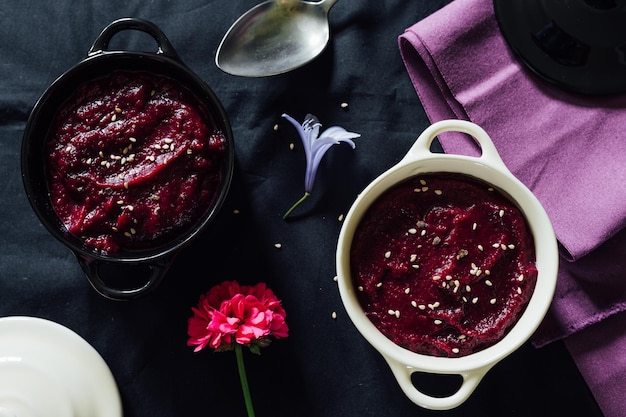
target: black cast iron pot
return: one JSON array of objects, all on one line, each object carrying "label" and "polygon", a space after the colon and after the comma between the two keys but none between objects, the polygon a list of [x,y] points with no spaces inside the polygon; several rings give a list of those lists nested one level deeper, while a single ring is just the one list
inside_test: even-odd
[{"label": "black cast iron pot", "polygon": [[[193,239],[206,229],[216,216],[228,192],[232,176],[234,163],[234,145],[230,123],[220,101],[211,89],[181,61],[171,44],[161,30],[151,22],[134,18],[123,18],[113,22],[104,29],[93,44],[86,58],[70,69],[53,82],[36,103],[27,122],[23,138],[21,160],[23,181],[28,199],[37,216],[50,233],[73,252],[91,284],[98,293],[110,299],[125,300],[138,297],[155,288],[165,275],[176,254]],[[116,70],[144,72],[173,79],[195,97],[201,113],[210,120],[226,137],[227,149],[221,169],[221,184],[208,210],[193,224],[169,241],[159,243],[146,249],[108,254],[102,254],[87,246],[78,238],[70,234],[54,211],[50,198],[46,176],[45,145],[56,112],[79,84],[105,76]],[[135,30],[147,33],[155,40],[158,47],[156,53],[144,52],[109,50],[109,44],[114,35],[126,30]]]}]

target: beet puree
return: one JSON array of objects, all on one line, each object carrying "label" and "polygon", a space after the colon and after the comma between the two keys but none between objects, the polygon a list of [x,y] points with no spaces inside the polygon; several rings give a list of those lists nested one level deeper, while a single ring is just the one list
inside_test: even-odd
[{"label": "beet puree", "polygon": [[356,230],[351,249],[351,269],[360,302],[367,316],[378,329],[395,343],[414,352],[437,356],[463,356],[486,348],[502,338],[522,313],[532,294],[537,278],[533,238],[519,209],[503,195],[483,182],[458,174],[424,174],[406,181],[394,187],[378,198],[368,210]]},{"label": "beet puree", "polygon": [[79,86],[74,93],[58,111],[47,142],[47,167],[50,196],[55,211],[70,232],[96,251],[103,254],[153,247],[182,233],[204,214],[214,201],[220,185],[222,167],[225,162],[226,138],[200,110],[193,97],[173,80],[146,73],[120,72]]}]

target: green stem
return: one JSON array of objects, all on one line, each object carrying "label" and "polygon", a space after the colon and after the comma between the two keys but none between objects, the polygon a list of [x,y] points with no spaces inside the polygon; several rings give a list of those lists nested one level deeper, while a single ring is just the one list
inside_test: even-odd
[{"label": "green stem", "polygon": [[253,407],[249,388],[243,359],[242,345],[235,343],[234,348],[236,354],[238,370],[242,389],[244,397],[248,417],[254,417],[255,415]]},{"label": "green stem", "polygon": [[297,206],[299,205],[310,196],[310,193],[309,192],[305,192],[303,196],[291,206],[283,216],[283,219],[286,219]]}]

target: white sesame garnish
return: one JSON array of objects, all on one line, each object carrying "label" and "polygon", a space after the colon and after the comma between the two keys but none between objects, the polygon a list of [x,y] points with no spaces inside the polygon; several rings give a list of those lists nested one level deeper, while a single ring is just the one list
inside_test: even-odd
[{"label": "white sesame garnish", "polygon": [[466,285],[465,290],[467,292],[471,292],[471,287],[468,283],[468,285]]},{"label": "white sesame garnish", "polygon": [[478,246],[477,244],[477,247],[481,252],[484,251],[484,247],[483,246],[479,244]]},{"label": "white sesame garnish", "polygon": [[435,281],[437,281],[441,279],[441,276],[437,275],[433,275],[435,276],[432,276],[432,280]]},{"label": "white sesame garnish", "polygon": [[495,248],[499,248],[500,247],[500,243],[495,243],[491,245],[493,246],[491,247]]},{"label": "white sesame garnish", "polygon": [[410,262],[415,262],[416,258],[417,260],[417,255],[415,254],[411,254],[410,257]]},{"label": "white sesame garnish", "polygon": [[474,297],[472,300],[472,304],[476,304],[478,301],[478,297]]},{"label": "white sesame garnish", "polygon": [[332,319],[336,319],[337,318],[337,314],[334,310],[331,315]]},{"label": "white sesame garnish", "polygon": [[434,245],[437,245],[441,243],[441,238],[437,236],[435,236],[432,241],[433,246]]},{"label": "white sesame garnish", "polygon": [[517,289],[517,293],[521,295],[522,294],[522,290],[519,286]]},{"label": "white sesame garnish", "polygon": [[413,307],[417,307],[418,306],[416,301],[414,299],[413,301],[412,299],[411,304]]},{"label": "white sesame garnish", "polygon": [[344,109],[348,108],[349,104],[346,102],[342,102],[340,105],[340,107]]},{"label": "white sesame garnish", "polygon": [[385,252],[384,256],[387,260],[388,259],[391,257],[391,251],[387,251],[388,252]]},{"label": "white sesame garnish", "polygon": [[459,353],[459,349],[457,348],[453,348],[452,351],[453,353],[457,354]]},{"label": "white sesame garnish", "polygon": [[477,228],[477,223],[473,223],[472,227],[472,231],[473,230],[475,231]]},{"label": "white sesame garnish", "polygon": [[506,250],[507,248],[508,247],[504,244],[501,244],[500,247],[502,250]]},{"label": "white sesame garnish", "polygon": [[419,180],[419,181],[421,185],[426,185],[426,181],[422,179]]},{"label": "white sesame garnish", "polygon": [[485,280],[485,284],[490,287],[494,285],[493,284],[490,280]]},{"label": "white sesame garnish", "polygon": [[396,318],[399,318],[400,316],[400,312],[399,310],[395,310],[395,314]]},{"label": "white sesame garnish", "polygon": [[397,310],[389,309],[388,312],[389,315],[395,315],[395,311]]},{"label": "white sesame garnish", "polygon": [[410,266],[414,269],[418,269],[421,267],[417,264],[413,264]]},{"label": "white sesame garnish", "polygon": [[406,287],[404,291],[407,296],[410,292],[410,288],[408,286],[407,289]]},{"label": "white sesame garnish", "polygon": [[277,125],[276,123],[273,127],[274,132],[275,131],[278,131],[279,127],[278,123]]},{"label": "white sesame garnish", "polygon": [[276,249],[280,249],[282,248],[282,244],[280,243],[275,243],[274,246]]},{"label": "white sesame garnish", "polygon": [[338,282],[338,277],[336,274],[333,278],[334,283],[335,282]]},{"label": "white sesame garnish", "polygon": [[377,289],[378,288],[382,287],[383,283],[382,282],[378,282],[376,285]]},{"label": "white sesame garnish", "polygon": [[434,193],[437,195],[442,195],[443,191],[438,189],[433,191],[435,192]]},{"label": "white sesame garnish", "polygon": [[490,299],[490,304],[492,304],[492,305],[496,303],[496,299],[495,298],[491,298],[493,299]]},{"label": "white sesame garnish", "polygon": [[419,306],[418,304],[418,309],[423,310],[427,309],[426,308],[426,306],[422,304],[420,304]]},{"label": "white sesame garnish", "polygon": [[358,286],[357,289],[360,293],[361,292],[364,290],[363,286]]},{"label": "white sesame garnish", "polygon": [[523,274],[519,274],[521,275],[517,278],[518,282],[519,280],[520,282],[524,280],[524,276]]},{"label": "white sesame garnish", "polygon": [[428,191],[429,187],[425,186],[420,189],[424,192]]},{"label": "white sesame garnish", "polygon": [[426,229],[422,229],[421,233],[420,234],[421,236],[425,236],[426,234]]},{"label": "white sesame garnish", "polygon": [[499,217],[503,217],[505,213],[506,212],[502,209],[501,209],[498,214],[499,214]]},{"label": "white sesame garnish", "polygon": [[515,249],[515,245],[514,244],[511,244],[507,245],[508,249]]},{"label": "white sesame garnish", "polygon": [[295,145],[293,142],[289,144],[289,148],[290,150],[294,150],[295,149]]},{"label": "white sesame garnish", "polygon": [[417,229],[413,228],[409,228],[411,229],[408,229],[408,233],[411,234],[415,234],[417,233]]},{"label": "white sesame garnish", "polygon": [[338,217],[338,221],[341,222],[344,220],[344,214],[340,214]]},{"label": "white sesame garnish", "polygon": [[434,320],[434,324],[438,325],[442,324],[442,320],[436,319]]},{"label": "white sesame garnish", "polygon": [[135,143],[137,139],[133,137],[129,137],[129,141],[133,143]]}]

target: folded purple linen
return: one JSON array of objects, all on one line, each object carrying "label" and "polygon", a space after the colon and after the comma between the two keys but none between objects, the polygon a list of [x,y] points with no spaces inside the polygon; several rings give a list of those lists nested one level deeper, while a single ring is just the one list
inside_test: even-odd
[{"label": "folded purple linen", "polygon": [[[492,0],[456,0],[406,30],[398,39],[399,47],[411,80],[431,122],[451,118],[470,120],[482,126],[493,140],[504,162],[515,175],[532,190],[544,206],[553,223],[560,246],[562,259],[554,302],[534,341],[539,346],[581,331],[590,332],[602,321],[602,340],[609,343],[612,330],[615,336],[612,352],[626,352],[626,333],[616,320],[607,320],[610,316],[626,311],[626,132],[626,94],[607,97],[588,97],[567,92],[541,79],[523,65],[504,40],[495,18]],[[598,373],[615,364],[615,357],[604,357],[603,345],[594,350],[593,344],[580,345],[585,337],[567,338],[568,346],[607,417],[622,416],[626,413],[625,400],[603,396],[599,391],[608,383]],[[447,133],[439,137],[445,152],[474,155],[481,152],[473,140],[462,134]],[[626,392],[626,377],[616,381]],[[619,370],[626,372],[626,358],[619,363]]]}]

